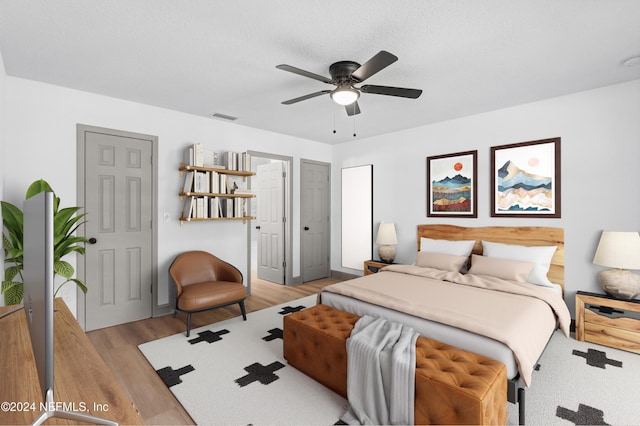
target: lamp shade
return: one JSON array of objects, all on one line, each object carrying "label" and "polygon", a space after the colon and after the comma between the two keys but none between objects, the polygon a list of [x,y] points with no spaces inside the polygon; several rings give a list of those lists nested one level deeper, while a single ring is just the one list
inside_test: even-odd
[{"label": "lamp shade", "polygon": [[603,231],[592,263],[612,268],[627,269],[640,269],[640,234],[637,232],[627,232]]},{"label": "lamp shade", "polygon": [[338,104],[344,106],[349,105],[356,101],[359,97],[359,92],[347,85],[342,85],[330,93],[331,98]]},{"label": "lamp shade", "polygon": [[376,244],[383,245],[394,245],[398,244],[398,242],[395,228],[394,223],[382,222],[381,221],[378,231],[376,239]]}]

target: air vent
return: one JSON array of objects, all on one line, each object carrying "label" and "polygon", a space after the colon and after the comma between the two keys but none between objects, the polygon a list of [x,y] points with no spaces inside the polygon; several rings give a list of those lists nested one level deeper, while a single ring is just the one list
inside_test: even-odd
[{"label": "air vent", "polygon": [[230,121],[233,121],[238,119],[238,117],[236,117],[224,114],[218,113],[214,113],[210,115],[212,116],[210,117],[222,119]]}]

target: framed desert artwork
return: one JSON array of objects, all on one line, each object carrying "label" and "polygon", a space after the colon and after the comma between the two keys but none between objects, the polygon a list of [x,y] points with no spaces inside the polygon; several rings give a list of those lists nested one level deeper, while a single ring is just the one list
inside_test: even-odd
[{"label": "framed desert artwork", "polygon": [[427,157],[426,171],[427,175],[427,217],[458,217],[477,218],[477,150],[443,155]]},{"label": "framed desert artwork", "polygon": [[491,217],[518,217],[561,218],[561,159],[560,138],[548,139],[491,147]]}]

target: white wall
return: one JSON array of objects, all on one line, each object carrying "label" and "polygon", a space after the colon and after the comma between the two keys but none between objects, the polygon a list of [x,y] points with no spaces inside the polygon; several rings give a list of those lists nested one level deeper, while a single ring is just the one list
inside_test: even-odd
[{"label": "white wall", "polygon": [[[561,227],[565,229],[565,262],[566,300],[573,313],[576,290],[598,291],[597,274],[602,268],[594,266],[591,261],[602,229],[640,231],[640,198],[635,187],[640,181],[640,80],[625,83],[450,121],[334,146],[333,157],[332,268],[346,272],[356,272],[341,267],[340,212],[340,169],[344,167],[366,164],[374,164],[374,233],[380,220],[396,222],[399,242],[397,262],[412,263],[415,259],[417,225],[423,223],[448,223],[463,226],[542,226]],[[561,136],[562,155],[562,219],[515,219],[490,217],[490,147]],[[426,217],[426,157],[464,151],[478,149],[478,219],[443,219]]]},{"label": "white wall", "polygon": [[[6,116],[6,80],[7,78],[2,57],[2,53],[0,51],[0,200],[4,200],[4,174],[6,158],[5,151]],[[0,254],[3,264],[4,265],[4,250],[0,244]],[[4,306],[4,295],[0,295],[0,306]],[[4,280],[4,266],[3,266],[0,270],[2,276],[2,280]],[[4,228],[2,228],[2,232],[4,232]]]},{"label": "white wall", "polygon": [[[28,184],[41,177],[49,182],[60,197],[63,206],[77,205],[76,188],[76,123],[159,136],[159,156],[158,227],[159,297],[161,303],[168,301],[168,268],[175,255],[185,250],[198,249],[208,250],[238,267],[247,277],[247,226],[238,221],[220,222],[189,222],[181,227],[178,220],[182,207],[178,194],[182,183],[178,171],[184,147],[191,143],[199,142],[215,150],[252,150],[294,157],[294,218],[293,229],[294,277],[300,275],[299,254],[299,196],[300,158],[331,162],[331,149],[329,145],[250,128],[213,119],[181,113],[169,110],[13,77],[6,77],[7,114],[6,119],[6,160],[2,171],[5,187],[4,198],[11,203],[22,203]],[[70,285],[62,295],[69,306],[76,307],[75,290]],[[165,211],[172,216],[168,222],[163,221]],[[68,260],[75,265],[74,259]]]}]

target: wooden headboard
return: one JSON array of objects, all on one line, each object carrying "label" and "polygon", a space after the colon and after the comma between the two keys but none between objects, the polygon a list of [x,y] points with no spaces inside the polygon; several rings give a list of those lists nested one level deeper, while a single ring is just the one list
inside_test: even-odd
[{"label": "wooden headboard", "polygon": [[472,253],[482,255],[482,240],[492,242],[530,246],[558,246],[552,259],[550,268],[547,276],[551,282],[558,284],[562,287],[564,294],[564,232],[563,228],[539,227],[504,227],[498,226],[473,228],[439,224],[423,224],[418,226],[418,233],[417,244],[420,251],[420,237],[448,240],[477,240]]}]

